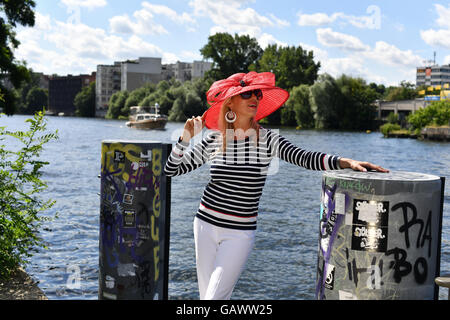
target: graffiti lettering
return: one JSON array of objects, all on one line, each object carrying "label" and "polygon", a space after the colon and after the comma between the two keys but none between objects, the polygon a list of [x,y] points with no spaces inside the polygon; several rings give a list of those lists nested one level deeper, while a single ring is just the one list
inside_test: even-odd
[{"label": "graffiti lettering", "polygon": [[[424,223],[422,219],[417,219],[417,210],[415,206],[411,203],[406,202],[402,202],[393,206],[391,210],[395,211],[398,209],[402,209],[404,221],[404,223],[399,229],[400,232],[404,232],[405,236],[405,243],[407,248],[410,248],[410,241],[409,232],[410,228],[416,225],[421,226],[417,235],[416,246],[418,248],[424,246],[425,241],[428,241],[428,255],[430,258],[431,252],[432,233],[431,226],[431,218],[433,212],[429,211],[425,228],[422,240],[421,238],[424,227]],[[412,213],[411,219],[408,219],[408,212]]]},{"label": "graffiti lettering", "polygon": [[160,248],[159,241],[159,228],[154,226],[159,224],[155,221],[157,221],[160,215],[160,180],[162,168],[162,162],[161,164],[162,156],[162,149],[154,149],[152,153],[152,161],[153,183],[154,192],[153,203],[153,214],[151,217],[151,226],[152,224],[151,233],[151,239],[155,242],[155,246],[153,250],[154,256],[154,271],[155,269],[154,279],[155,283],[159,278],[159,252]]}]

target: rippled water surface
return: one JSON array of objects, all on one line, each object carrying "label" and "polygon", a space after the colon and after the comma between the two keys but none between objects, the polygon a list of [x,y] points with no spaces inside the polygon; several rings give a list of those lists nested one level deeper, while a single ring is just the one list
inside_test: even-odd
[{"label": "rippled water surface", "polygon": [[[48,117],[48,130],[59,130],[60,139],[47,145],[43,157],[51,163],[44,170],[43,179],[47,181],[49,186],[43,197],[55,199],[56,203],[49,214],[58,213],[60,218],[45,225],[42,234],[50,249],[36,252],[26,270],[39,282],[39,286],[50,299],[98,299],[98,261],[99,209],[101,141],[108,139],[135,140],[148,140],[172,143],[182,123],[168,123],[165,131],[143,131],[126,128],[125,121]],[[260,203],[256,244],[233,295],[233,299],[314,299],[317,261],[321,180],[323,175],[319,172],[309,171],[280,161],[278,173],[268,177]],[[408,139],[384,139],[380,133],[371,133],[300,131],[292,129],[280,129],[280,133],[295,144],[309,150],[321,151],[346,157],[374,162],[392,170],[422,172],[446,177],[441,264],[442,272],[450,272],[450,143],[426,142]],[[192,223],[203,189],[209,178],[209,166],[204,166],[192,173],[172,179],[171,231],[169,265],[169,299],[198,299]],[[26,116],[0,117],[0,123],[10,130],[25,129]],[[81,275],[81,289],[70,289],[71,275],[79,271]],[[447,291],[440,290],[440,299],[446,299]]]}]

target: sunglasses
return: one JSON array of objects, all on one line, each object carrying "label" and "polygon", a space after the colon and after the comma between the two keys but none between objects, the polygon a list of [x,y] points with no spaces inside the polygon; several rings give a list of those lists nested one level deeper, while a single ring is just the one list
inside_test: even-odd
[{"label": "sunglasses", "polygon": [[256,90],[248,91],[244,92],[239,95],[244,99],[250,99],[253,94],[256,96],[257,100],[261,100],[263,98],[263,94],[261,89],[254,89]]}]

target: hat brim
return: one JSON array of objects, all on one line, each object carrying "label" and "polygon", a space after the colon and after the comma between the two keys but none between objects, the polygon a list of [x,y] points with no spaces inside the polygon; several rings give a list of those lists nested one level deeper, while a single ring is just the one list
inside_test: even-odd
[{"label": "hat brim", "polygon": [[[243,92],[250,91],[256,89],[261,89],[263,93],[263,98],[260,100],[254,120],[258,121],[266,117],[271,114],[277,110],[288,100],[289,96],[289,92],[285,90],[278,87],[269,86],[265,88],[259,84],[258,86],[248,86],[240,90],[235,94],[230,96],[235,96]],[[215,103],[206,111],[205,118],[205,124],[207,128],[215,130],[219,129],[218,125],[218,121],[220,110],[224,101],[224,100]]]}]

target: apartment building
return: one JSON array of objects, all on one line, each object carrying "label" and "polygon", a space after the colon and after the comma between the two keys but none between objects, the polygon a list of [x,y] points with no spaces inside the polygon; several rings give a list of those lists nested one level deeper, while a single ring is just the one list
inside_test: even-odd
[{"label": "apartment building", "polygon": [[207,71],[211,69],[213,63],[202,61],[194,61],[190,63],[179,61],[173,64],[162,64],[162,58],[146,57],[141,57],[135,60],[129,60],[121,62],[115,62],[114,65],[97,65],[96,92],[96,117],[105,117],[109,106],[109,101],[112,95],[118,91],[131,91],[141,87],[147,83],[157,83],[163,80],[169,80],[173,78],[181,82],[183,82],[198,78],[203,77]]},{"label": "apartment building", "polygon": [[434,66],[417,67],[416,72],[416,86],[432,86],[450,84],[450,65],[441,65],[443,66],[436,65],[432,65]]},{"label": "apartment building", "polygon": [[50,78],[48,84],[48,91],[49,101],[48,112],[51,114],[60,114],[62,113],[67,116],[71,116],[75,115],[75,111],[74,100],[76,95],[81,91],[83,87],[87,86],[91,83],[96,80],[96,72],[94,72],[90,75],[81,75],[75,76],[71,75],[63,76],[55,76]]},{"label": "apartment building", "polygon": [[105,117],[108,109],[110,97],[116,92],[121,91],[121,62],[115,62],[114,65],[97,65],[96,82],[96,117]]},{"label": "apartment building", "polygon": [[147,83],[159,83],[162,79],[162,69],[161,58],[143,58],[141,57],[137,60],[129,60],[121,63],[121,91],[131,91],[141,87]]}]

